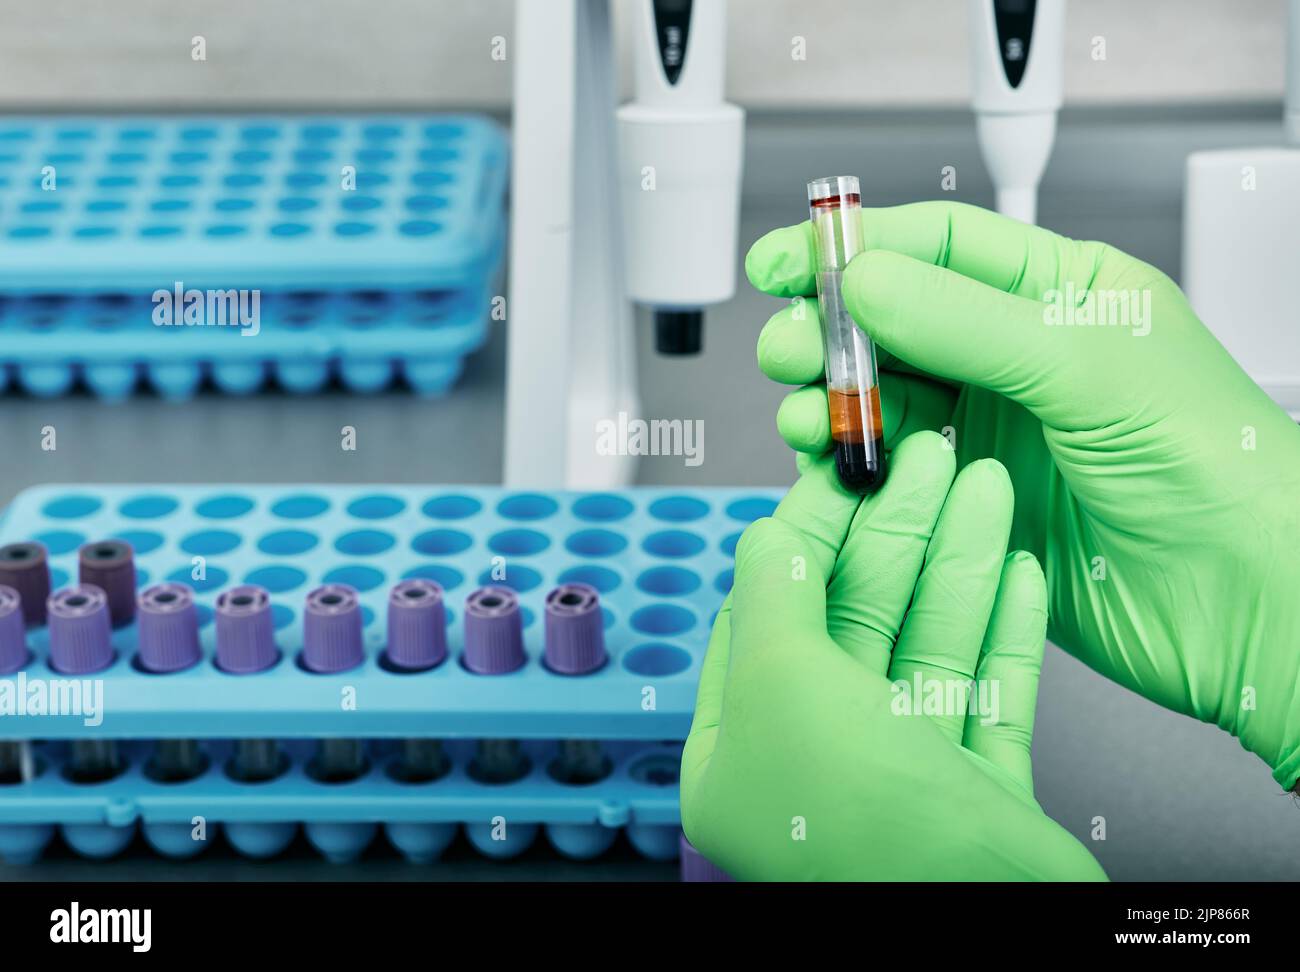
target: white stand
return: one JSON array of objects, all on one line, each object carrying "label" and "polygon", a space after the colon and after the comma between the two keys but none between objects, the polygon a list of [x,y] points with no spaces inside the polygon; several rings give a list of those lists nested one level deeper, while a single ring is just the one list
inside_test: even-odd
[{"label": "white stand", "polygon": [[627,297],[623,271],[615,121],[616,80],[609,0],[518,0],[516,16],[510,266],[504,472],[505,484],[518,487],[598,489],[630,485],[635,472],[635,457],[597,455],[597,421],[638,414],[632,306]]},{"label": "white stand", "polygon": [[1284,134],[1289,146],[1194,152],[1187,159],[1184,204],[1182,285],[1194,310],[1253,380],[1296,420],[1300,422],[1300,320],[1292,288],[1298,251],[1292,240],[1300,218],[1300,0],[1290,0],[1284,119]]}]

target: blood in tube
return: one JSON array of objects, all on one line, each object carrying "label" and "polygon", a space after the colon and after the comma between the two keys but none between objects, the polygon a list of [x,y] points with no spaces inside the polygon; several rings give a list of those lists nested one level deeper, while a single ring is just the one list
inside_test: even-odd
[{"label": "blood in tube", "polygon": [[824,345],[825,372],[832,442],[838,475],[845,488],[860,494],[872,493],[883,483],[887,473],[874,344],[848,314],[843,295],[843,273],[851,259],[864,249],[859,180],[854,176],[815,179],[807,186],[813,234],[817,291]]}]

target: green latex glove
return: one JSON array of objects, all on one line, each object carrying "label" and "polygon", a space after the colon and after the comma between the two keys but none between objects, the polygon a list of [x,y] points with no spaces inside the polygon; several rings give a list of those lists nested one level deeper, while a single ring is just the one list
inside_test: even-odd
[{"label": "green latex glove", "polygon": [[[1017,499],[1011,542],[1039,556],[1047,577],[1051,639],[1099,672],[1162,705],[1223,727],[1270,765],[1279,784],[1290,790],[1300,774],[1300,430],[1246,375],[1196,317],[1176,285],[1157,270],[1102,243],[1074,241],[973,207],[943,202],[863,211],[867,250],[848,266],[844,287],[849,311],[885,353],[881,385],[887,442],[916,428],[948,429],[961,462],[996,456],[1009,470]],[[806,386],[786,398],[777,425],[790,446],[819,454],[829,443],[816,303],[804,299],[774,315],[759,339],[759,365],[772,379]],[[809,225],[771,231],[753,246],[745,264],[753,286],[778,297],[812,297]],[[1079,304],[1086,291],[1135,291],[1150,306],[1123,326],[1048,325],[1051,312],[1065,318],[1053,291]]]},{"label": "green latex glove", "polygon": [[[813,462],[772,516],[748,527],[737,548],[734,588],[716,619],[701,677],[694,723],[683,754],[681,790],[683,826],[691,842],[719,866],[742,879],[944,880],[1103,879],[1100,868],[1084,847],[1043,813],[1032,797],[1030,745],[1046,621],[1045,585],[1038,564],[1026,553],[1006,554],[1013,498],[1006,472],[995,462],[972,463],[955,478],[955,455],[940,435],[922,431],[897,446],[887,484],[865,501],[842,490],[829,460]],[[903,697],[894,682],[945,689],[967,685],[975,677],[983,695],[915,714],[899,707],[901,698],[922,704],[929,690]]]}]

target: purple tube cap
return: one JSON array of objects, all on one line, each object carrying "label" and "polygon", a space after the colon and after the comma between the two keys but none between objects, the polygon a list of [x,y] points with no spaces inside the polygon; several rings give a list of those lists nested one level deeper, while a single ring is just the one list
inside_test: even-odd
[{"label": "purple tube cap", "polygon": [[216,632],[216,661],[219,668],[232,674],[250,674],[270,668],[278,661],[279,652],[275,644],[269,592],[258,585],[241,585],[225,591],[217,598],[215,610]]},{"label": "purple tube cap", "polygon": [[111,539],[84,544],[79,551],[79,581],[83,584],[92,584],[104,590],[108,599],[111,620],[114,627],[119,627],[129,623],[134,619],[136,604],[136,578],[133,547],[125,541]]},{"label": "purple tube cap", "polygon": [[522,633],[522,619],[517,595],[512,589],[495,586],[480,587],[467,597],[465,609],[465,645],[462,662],[468,670],[477,674],[494,675],[509,673],[522,667],[526,661]]},{"label": "purple tube cap", "polygon": [[565,675],[583,675],[597,670],[605,665],[608,659],[604,641],[604,621],[597,591],[589,585],[578,583],[566,583],[556,587],[547,596],[545,604],[545,664],[554,672]]},{"label": "purple tube cap", "polygon": [[708,860],[692,845],[683,833],[679,837],[680,859],[680,877],[682,882],[700,883],[734,882],[734,878]]},{"label": "purple tube cap", "polygon": [[138,663],[145,670],[156,673],[170,673],[191,667],[200,661],[201,653],[198,631],[198,620],[192,589],[186,584],[165,582],[148,588],[139,594],[137,603]]},{"label": "purple tube cap", "polygon": [[65,674],[89,674],[106,668],[112,663],[114,655],[111,643],[111,625],[106,592],[94,585],[82,584],[61,589],[50,596],[47,602],[49,633],[49,661],[52,668]]},{"label": "purple tube cap", "polygon": [[326,584],[310,592],[307,597],[304,618],[304,645],[301,658],[303,666],[311,671],[324,674],[345,671],[356,667],[364,661],[362,630],[363,626],[358,594],[355,588],[341,584]]},{"label": "purple tube cap", "polygon": [[27,628],[44,624],[46,620],[46,604],[51,591],[51,581],[46,548],[38,542],[17,542],[0,547],[0,583],[16,590],[20,596],[23,614]]},{"label": "purple tube cap", "polygon": [[26,627],[20,593],[12,587],[0,585],[0,674],[7,674],[16,671],[24,666],[30,657],[26,641]]},{"label": "purple tube cap", "polygon": [[443,589],[435,581],[419,578],[413,578],[399,582],[390,592],[387,613],[387,646],[384,657],[392,666],[407,670],[427,670],[440,664],[447,657],[446,615]]}]

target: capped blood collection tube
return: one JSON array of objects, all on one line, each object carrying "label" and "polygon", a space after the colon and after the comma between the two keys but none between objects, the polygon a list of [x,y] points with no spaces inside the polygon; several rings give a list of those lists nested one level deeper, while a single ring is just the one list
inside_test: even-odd
[{"label": "capped blood collection tube", "polygon": [[[390,592],[387,611],[388,627],[385,661],[393,670],[408,672],[427,671],[441,664],[447,658],[446,613],[443,588],[434,581],[422,578],[411,578],[399,582]],[[399,777],[406,782],[431,782],[447,772],[448,761],[439,738],[417,738],[403,739],[396,768]]]},{"label": "capped blood collection tube", "polygon": [[28,628],[44,625],[46,621],[46,603],[51,591],[51,576],[46,548],[41,544],[34,542],[17,542],[0,547],[0,584],[14,589],[19,596],[25,624]]},{"label": "capped blood collection tube", "polygon": [[[517,670],[526,664],[522,630],[522,615],[517,595],[512,589],[496,586],[485,586],[472,591],[466,600],[464,621],[465,643],[462,659],[465,668],[474,674],[491,676],[504,675]],[[527,775],[532,765],[515,738],[479,738],[470,768],[471,775],[482,782],[497,784],[514,782]]]},{"label": "capped blood collection tube", "polygon": [[[545,600],[545,633],[544,656],[547,667],[557,675],[581,676],[600,670],[608,661],[604,638],[604,620],[598,593],[592,586],[579,583],[566,583],[554,588]],[[609,773],[609,763],[597,739],[564,739],[559,742],[559,754],[552,766],[552,774],[563,782],[580,785],[594,783]]]},{"label": "capped blood collection tube", "polygon": [[812,227],[817,291],[824,345],[825,373],[832,443],[839,477],[845,488],[860,494],[875,492],[886,477],[882,415],[877,380],[874,343],[849,315],[843,296],[843,273],[850,260],[864,250],[859,180],[851,175],[816,179],[807,186]]},{"label": "capped blood collection tube", "polygon": [[[216,635],[216,664],[219,669],[233,675],[251,675],[270,669],[280,658],[274,638],[274,629],[269,592],[264,588],[254,585],[241,585],[224,592],[217,599],[215,609]],[[256,783],[274,779],[283,769],[284,757],[276,740],[261,738],[241,738],[236,740],[230,771],[232,776],[241,782]]]},{"label": "capped blood collection tube", "polygon": [[[20,593],[17,589],[0,583],[0,676],[7,676],[25,667],[30,657],[26,639],[26,622]],[[29,741],[6,739],[0,741],[0,785],[24,782],[33,776],[34,766]]]},{"label": "capped blood collection tube", "polygon": [[[107,669],[114,661],[108,596],[103,589],[90,583],[58,590],[48,598],[46,607],[49,635],[49,664],[52,669],[68,675],[87,675]],[[96,783],[111,779],[122,770],[115,740],[98,738],[72,739],[69,775],[75,782]]]},{"label": "capped blood collection tube", "polygon": [[[353,669],[364,663],[363,621],[357,589],[343,584],[326,584],[308,593],[304,614],[304,639],[302,663],[307,670],[321,674],[332,674]],[[326,782],[346,782],[360,777],[366,770],[365,746],[362,740],[353,738],[322,738],[317,743],[314,771],[318,778]]]},{"label": "capped blood collection tube", "polygon": [[[201,658],[198,617],[192,588],[183,583],[165,582],[148,588],[137,595],[135,611],[138,648],[136,662],[141,670],[160,675],[181,671],[198,664]],[[205,769],[205,761],[197,739],[162,738],[156,741],[150,770],[155,779],[164,782],[181,782],[198,777]],[[110,594],[110,614],[113,601]]]}]

